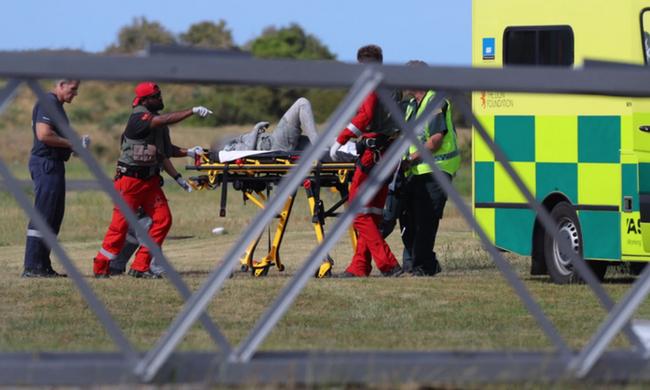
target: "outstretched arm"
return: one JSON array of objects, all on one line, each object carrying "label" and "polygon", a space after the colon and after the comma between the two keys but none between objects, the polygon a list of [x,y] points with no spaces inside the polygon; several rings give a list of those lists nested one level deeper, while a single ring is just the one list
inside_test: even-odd
[{"label": "outstretched arm", "polygon": [[185,148],[180,147],[175,145],[172,145],[172,155],[169,157],[184,157],[188,156],[188,150]]},{"label": "outstretched arm", "polygon": [[176,145],[172,145],[172,155],[169,157],[189,157],[193,158],[197,155],[205,153],[204,149],[200,146],[195,146],[191,148],[186,148],[180,147]]},{"label": "outstretched arm", "polygon": [[213,113],[212,111],[205,107],[201,106],[197,106],[195,107],[180,111],[165,114],[157,115],[152,118],[150,126],[154,128],[172,124],[177,123],[185,119],[194,114],[204,118]]},{"label": "outstretched arm", "polygon": [[151,121],[150,126],[154,128],[172,124],[177,123],[189,117],[193,114],[192,109],[187,109],[185,110],[168,113],[154,116]]}]

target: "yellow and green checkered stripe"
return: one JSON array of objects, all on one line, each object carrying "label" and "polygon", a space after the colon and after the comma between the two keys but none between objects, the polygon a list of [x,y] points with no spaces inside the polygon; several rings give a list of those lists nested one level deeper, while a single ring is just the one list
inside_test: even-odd
[{"label": "yellow and green checkered stripe", "polygon": [[[621,247],[621,230],[620,207],[623,195],[636,196],[635,206],[638,210],[637,177],[636,164],[621,164],[620,158],[621,140],[621,116],[485,116],[480,119],[489,134],[501,148],[517,172],[536,198],[542,202],[550,193],[560,193],[577,208],[583,235],[585,257],[595,259],[620,259]],[[474,150],[474,197],[476,218],[497,246],[524,255],[531,255],[532,237],[535,214],[527,205],[523,196],[484,143],[476,135]]]}]

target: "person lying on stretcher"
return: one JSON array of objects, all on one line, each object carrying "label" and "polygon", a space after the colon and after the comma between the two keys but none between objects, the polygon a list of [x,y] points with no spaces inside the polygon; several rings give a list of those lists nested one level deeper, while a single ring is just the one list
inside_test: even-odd
[{"label": "person lying on stretcher", "polygon": [[315,143],[318,136],[311,105],[308,99],[301,97],[295,101],[293,105],[287,110],[280,120],[273,132],[266,132],[269,126],[269,122],[258,122],[251,131],[235,138],[227,143],[222,150],[227,151],[240,151],[249,150],[272,151],[288,151],[302,150],[307,146],[306,142]]},{"label": "person lying on stretcher", "polygon": [[[250,151],[278,151],[290,153],[306,149],[309,144],[316,142],[318,134],[310,101],[302,96],[286,111],[272,132],[268,132],[269,122],[263,121],[256,124],[252,130],[227,142],[220,149],[218,156],[219,161],[223,162],[230,161],[245,156],[251,155]],[[356,155],[353,144],[341,148],[338,161],[351,161]],[[325,155],[326,159],[329,160],[329,156]]]}]

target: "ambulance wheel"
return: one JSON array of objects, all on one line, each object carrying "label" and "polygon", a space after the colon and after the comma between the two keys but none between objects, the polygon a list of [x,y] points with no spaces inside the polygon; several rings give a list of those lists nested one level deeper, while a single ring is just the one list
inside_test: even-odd
[{"label": "ambulance wheel", "polygon": [[[569,253],[565,253],[560,247],[559,243],[554,240],[552,235],[546,233],[543,228],[539,231],[544,235],[543,242],[543,255],[548,273],[554,283],[558,284],[581,283],[581,279],[571,263]],[[568,202],[560,202],[551,209],[551,216],[556,223],[556,230],[560,237],[568,246],[572,250],[582,256],[583,250],[583,240],[579,220],[573,207]],[[603,281],[609,263],[605,261],[587,261],[587,263],[599,281]]]},{"label": "ambulance wheel", "polygon": [[[569,253],[562,250],[559,243],[553,238],[553,234],[548,234],[543,228],[539,231],[544,235],[543,244],[543,255],[546,265],[548,273],[554,283],[559,284],[564,284],[573,283],[578,281],[577,273],[571,263]],[[574,252],[582,256],[583,248],[583,244],[581,230],[577,214],[571,205],[566,202],[561,202],[553,207],[550,214],[556,224],[556,231],[563,242]]]}]

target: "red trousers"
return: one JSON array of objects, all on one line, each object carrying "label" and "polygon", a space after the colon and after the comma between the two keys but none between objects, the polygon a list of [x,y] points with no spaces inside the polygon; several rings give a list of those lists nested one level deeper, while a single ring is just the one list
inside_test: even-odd
[{"label": "red trousers", "polygon": [[[160,185],[160,177],[156,175],[146,180],[123,176],[115,180],[114,186],[134,212],[138,207],[142,207],[145,213],[152,218],[152,224],[149,230],[149,234],[155,243],[161,246],[172,225],[172,218],[168,203]],[[94,260],[94,273],[98,275],[109,274],[109,261],[117,256],[124,245],[129,225],[126,219],[118,208],[114,206],[112,220],[107,231],[100,250]],[[147,247],[141,246],[137,252],[131,268],[143,272],[148,271],[151,260],[151,254]]]},{"label": "red trousers", "polygon": [[[380,224],[383,218],[382,214],[388,191],[387,185],[382,185],[371,201],[366,206],[362,212],[355,217],[353,225],[358,234],[357,246],[351,262],[346,271],[358,276],[368,276],[373,268],[370,260],[374,259],[378,269],[382,272],[390,271],[399,264],[382,235],[379,229]],[[351,201],[356,198],[358,189],[367,179],[369,175],[361,169],[357,168],[354,173],[350,189],[349,200]],[[373,156],[371,150],[366,150],[360,158],[363,166],[373,166]]]}]

